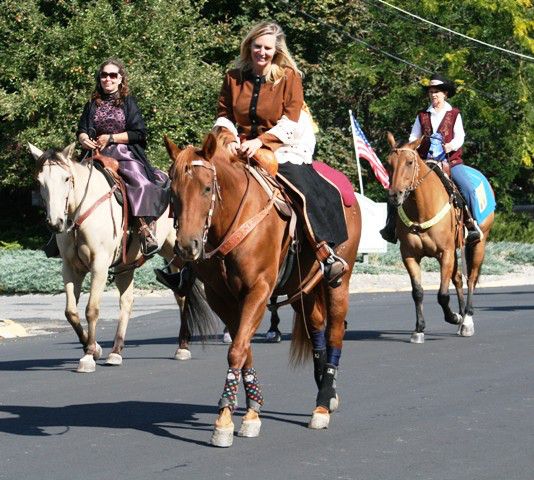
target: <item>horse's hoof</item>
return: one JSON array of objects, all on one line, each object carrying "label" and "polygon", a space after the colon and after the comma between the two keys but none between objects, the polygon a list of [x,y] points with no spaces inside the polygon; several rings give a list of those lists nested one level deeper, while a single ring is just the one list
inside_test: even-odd
[{"label": "horse's hoof", "polygon": [[177,360],[185,361],[186,360],[190,360],[192,356],[190,350],[181,348],[178,348],[175,353],[174,358]]},{"label": "horse's hoof", "polygon": [[324,429],[328,428],[330,419],[330,415],[331,414],[317,411],[314,411],[307,428],[314,429]]},{"label": "horse's hoof", "polygon": [[456,313],[452,314],[454,315],[454,322],[452,322],[456,325],[458,325],[462,324],[463,318],[460,314],[456,312]]},{"label": "horse's hoof", "polygon": [[280,332],[272,331],[268,331],[266,334],[266,341],[269,343],[280,343],[282,339]]},{"label": "horse's hoof", "polygon": [[232,343],[232,339],[230,333],[225,331],[223,335],[222,342],[226,344],[230,344]]},{"label": "horse's hoof", "polygon": [[416,344],[423,344],[424,342],[424,333],[422,332],[413,332],[410,339],[410,342]]},{"label": "horse's hoof", "polygon": [[336,411],[339,407],[339,396],[340,395],[336,394],[335,398],[331,398],[329,404],[329,408],[330,412],[332,412]]},{"label": "horse's hoof", "polygon": [[96,368],[96,363],[93,357],[94,356],[90,354],[86,354],[80,359],[78,367],[76,371],[79,373],[90,373],[95,372]]},{"label": "horse's hoof", "polygon": [[122,356],[119,354],[111,352],[108,356],[106,360],[105,365],[114,366],[118,366],[122,365],[122,360],[123,362]]},{"label": "horse's hoof", "polygon": [[229,425],[229,426],[222,428],[215,427],[212,434],[211,441],[211,445],[218,447],[229,447],[233,444],[234,430],[234,424]]},{"label": "horse's hoof", "polygon": [[466,337],[468,337],[473,336],[475,331],[474,326],[473,317],[470,315],[466,315],[463,320],[463,322],[460,326],[457,333],[461,336]]},{"label": "horse's hoof", "polygon": [[96,342],[95,346],[95,350],[93,354],[93,358],[95,361],[100,359],[100,358],[102,354],[102,347]]},{"label": "horse's hoof", "polygon": [[258,417],[257,419],[247,420],[243,420],[239,431],[237,436],[244,437],[250,437],[248,438],[258,437],[260,432],[261,426],[261,421]]}]

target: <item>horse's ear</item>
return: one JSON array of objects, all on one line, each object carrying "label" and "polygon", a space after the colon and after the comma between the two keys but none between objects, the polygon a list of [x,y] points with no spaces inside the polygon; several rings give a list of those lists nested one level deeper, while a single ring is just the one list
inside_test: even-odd
[{"label": "horse's ear", "polygon": [[213,157],[218,146],[218,142],[216,137],[211,131],[206,137],[202,147],[202,157],[209,161]]},{"label": "horse's ear", "polygon": [[73,142],[64,149],[61,153],[64,159],[67,160],[72,160],[75,147],[75,143]]},{"label": "horse's ear", "polygon": [[32,155],[36,161],[42,156],[43,152],[43,151],[38,148],[37,147],[30,143],[28,143],[29,148]]},{"label": "horse's ear", "polygon": [[388,131],[387,134],[387,138],[389,146],[390,144],[391,149],[395,149],[397,147],[395,139],[392,133]]},{"label": "horse's ear", "polygon": [[422,142],[424,136],[423,136],[416,140],[415,140],[407,145],[407,147],[413,149],[413,150],[417,150]]},{"label": "horse's ear", "polygon": [[163,139],[169,156],[171,159],[175,160],[181,152],[181,151],[174,142],[173,143],[167,135],[164,135]]}]

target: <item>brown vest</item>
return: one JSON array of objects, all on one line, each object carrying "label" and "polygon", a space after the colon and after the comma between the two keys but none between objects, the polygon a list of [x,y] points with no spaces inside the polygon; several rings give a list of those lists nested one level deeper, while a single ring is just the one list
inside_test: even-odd
[{"label": "brown vest", "polygon": [[[421,158],[426,159],[430,146],[430,136],[433,133],[431,121],[430,112],[424,111],[420,111],[418,115],[423,135],[423,140],[418,149],[419,154]],[[450,111],[446,112],[445,116],[439,126],[437,131],[442,135],[444,143],[449,143],[454,137],[454,125],[457,117],[460,112],[457,108],[453,107]],[[450,167],[463,163],[462,156],[462,147],[457,150],[450,152],[447,155]]]}]

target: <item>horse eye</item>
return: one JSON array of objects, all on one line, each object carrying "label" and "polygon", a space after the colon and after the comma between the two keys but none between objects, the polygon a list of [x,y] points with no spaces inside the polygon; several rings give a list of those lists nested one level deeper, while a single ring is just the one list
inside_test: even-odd
[{"label": "horse eye", "polygon": [[205,193],[210,193],[211,191],[211,186],[206,186],[205,189]]}]

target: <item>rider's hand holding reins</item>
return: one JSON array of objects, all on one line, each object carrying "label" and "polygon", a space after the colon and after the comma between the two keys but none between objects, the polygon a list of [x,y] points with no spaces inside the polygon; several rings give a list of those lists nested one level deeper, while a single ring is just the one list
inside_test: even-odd
[{"label": "rider's hand holding reins", "polygon": [[97,148],[98,148],[98,146],[97,142],[91,139],[87,134],[83,133],[79,135],[79,141],[82,147],[87,150],[93,150]]},{"label": "rider's hand holding reins", "polygon": [[253,157],[256,152],[260,149],[263,144],[261,140],[257,138],[255,139],[243,141],[240,148],[241,153],[245,155],[248,159],[249,158]]}]

